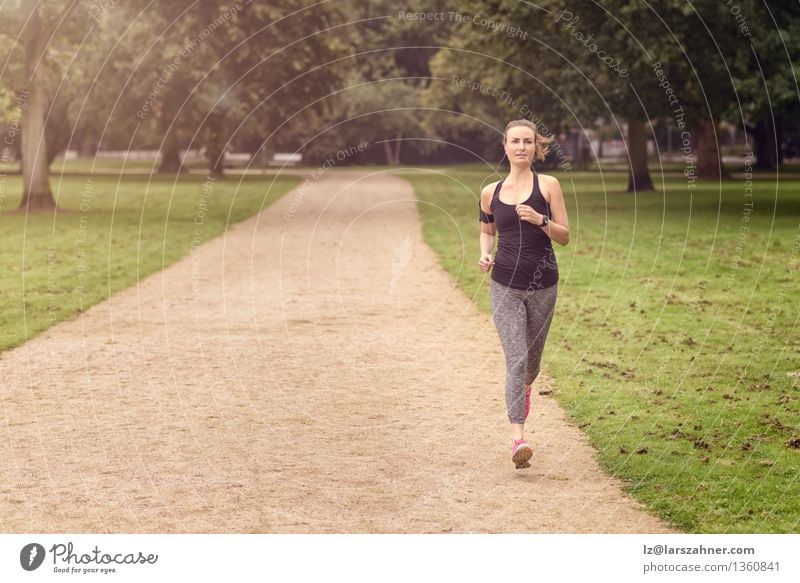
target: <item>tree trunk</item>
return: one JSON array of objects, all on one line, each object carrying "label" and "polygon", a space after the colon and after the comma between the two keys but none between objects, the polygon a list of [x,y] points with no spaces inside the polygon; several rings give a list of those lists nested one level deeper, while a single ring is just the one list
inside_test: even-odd
[{"label": "tree trunk", "polygon": [[756,125],[754,133],[754,146],[756,159],[755,168],[761,170],[776,170],[778,163],[778,154],[780,149],[774,127],[770,121],[764,120],[759,120]]},{"label": "tree trunk", "polygon": [[389,166],[393,164],[393,152],[388,140],[383,141],[384,149],[386,158],[386,162]]},{"label": "tree trunk", "polygon": [[591,145],[588,138],[581,132],[578,139],[579,151],[579,168],[586,170],[589,166],[589,161],[591,157]]},{"label": "tree trunk", "polygon": [[177,174],[184,171],[180,153],[181,145],[179,138],[178,122],[177,118],[181,112],[180,106],[182,101],[181,96],[174,85],[168,85],[166,89],[162,94],[163,104],[159,114],[159,123],[164,137],[161,146],[161,160],[158,173]]},{"label": "tree trunk", "polygon": [[176,138],[174,128],[163,142],[161,153],[161,162],[159,168],[159,173],[177,174],[183,171],[178,140]]},{"label": "tree trunk", "polygon": [[397,136],[394,153],[394,159],[393,164],[399,166],[400,164],[400,151],[401,149],[403,132],[401,130],[398,136]]},{"label": "tree trunk", "polygon": [[209,175],[215,178],[224,178],[224,125],[224,114],[215,111],[210,114],[207,121],[207,132],[206,153],[209,166]]},{"label": "tree trunk", "polygon": [[644,122],[630,118],[627,120],[628,130],[627,147],[630,161],[629,170],[629,178],[627,192],[634,192],[651,191],[655,190],[650,176],[647,161],[647,136]]},{"label": "tree trunk", "polygon": [[224,149],[217,145],[213,149],[207,148],[209,167],[209,175],[215,178],[224,178]]},{"label": "tree trunk", "polygon": [[711,119],[700,119],[695,129],[695,142],[697,162],[697,176],[700,178],[709,178],[718,180],[723,178],[727,178],[728,174],[722,164],[720,151],[716,133],[716,125]]},{"label": "tree trunk", "polygon": [[28,92],[25,100],[21,104],[23,110],[22,121],[22,154],[23,196],[19,208],[29,210],[51,210],[56,208],[49,182],[45,133],[45,122],[47,102],[41,76],[44,66],[41,61],[45,48],[41,20],[38,7],[34,4],[34,0],[28,0],[26,14],[29,15],[25,26],[23,42],[25,47],[25,67],[28,84]]},{"label": "tree trunk", "polygon": [[72,128],[69,122],[69,113],[65,98],[61,96],[49,104],[49,112],[47,122],[45,128],[45,135],[47,147],[47,163],[48,168],[55,159],[55,158],[65,153],[67,148],[70,143],[72,135]]}]

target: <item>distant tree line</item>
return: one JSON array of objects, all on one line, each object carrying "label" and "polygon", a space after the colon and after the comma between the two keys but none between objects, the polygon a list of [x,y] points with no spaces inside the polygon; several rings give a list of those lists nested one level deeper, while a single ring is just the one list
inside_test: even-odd
[{"label": "distant tree line", "polygon": [[688,178],[725,178],[719,145],[720,122],[727,121],[745,132],[758,168],[773,169],[782,163],[785,142],[800,131],[797,72],[800,53],[800,8],[796,1],[664,0],[658,3],[622,0],[539,0],[535,2],[463,0],[456,2],[412,0],[400,6],[388,0],[311,3],[300,0],[222,3],[210,0],[58,0],[8,0],[0,10],[0,120],[2,160],[21,159],[25,209],[54,208],[47,170],[53,159],[69,148],[89,157],[101,150],[155,149],[160,151],[158,172],[181,173],[181,151],[202,149],[211,175],[222,176],[226,150],[246,151],[266,161],[274,151],[298,151],[310,165],[365,143],[339,162],[399,164],[477,161],[497,164],[503,126],[510,119],[528,117],[544,132],[575,138],[555,149],[550,162],[557,163],[560,150],[581,161],[591,155],[580,135],[623,136],[628,154],[629,191],[652,190],[646,144],[669,130],[684,158]]}]

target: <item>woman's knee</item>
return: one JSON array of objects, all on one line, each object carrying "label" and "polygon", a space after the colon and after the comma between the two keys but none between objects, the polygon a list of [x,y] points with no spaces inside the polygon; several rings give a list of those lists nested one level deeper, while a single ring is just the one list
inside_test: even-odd
[{"label": "woman's knee", "polygon": [[506,368],[509,375],[521,376],[525,374],[527,366],[524,357],[514,356],[506,359]]},{"label": "woman's knee", "polygon": [[540,372],[540,368],[538,365],[530,369],[527,369],[525,373],[525,385],[531,385],[535,380],[538,376]]}]

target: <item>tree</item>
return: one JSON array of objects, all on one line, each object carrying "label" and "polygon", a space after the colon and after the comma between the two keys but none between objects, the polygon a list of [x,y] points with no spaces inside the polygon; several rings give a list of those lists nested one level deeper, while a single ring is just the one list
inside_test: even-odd
[{"label": "tree", "polygon": [[47,210],[56,208],[49,182],[48,173],[49,162],[45,132],[47,115],[51,97],[47,93],[46,72],[50,47],[71,27],[65,26],[71,14],[79,4],[79,0],[69,0],[57,3],[38,0],[21,0],[18,6],[7,8],[2,30],[10,48],[7,60],[21,58],[23,63],[23,77],[20,81],[21,88],[17,92],[22,99],[22,151],[23,195],[20,208],[27,210]]},{"label": "tree", "polygon": [[796,63],[800,62],[800,8],[796,2],[775,2],[768,5],[749,0],[737,6],[741,35],[747,34],[746,41],[739,43],[732,59],[732,73],[739,100],[730,108],[729,117],[743,127],[752,143],[755,155],[755,168],[766,170],[776,169],[782,162],[783,131],[787,119],[800,115],[800,97],[797,83],[798,69]]},{"label": "tree", "polygon": [[[218,46],[216,50],[225,57],[219,61],[220,78],[225,80],[225,91],[217,91],[213,111],[223,111],[228,130],[222,145],[223,149],[235,143],[250,142],[256,136],[258,147],[253,153],[265,150],[275,150],[279,141],[296,142],[300,138],[291,133],[303,120],[322,111],[325,98],[341,84],[345,67],[333,65],[346,54],[346,28],[341,24],[348,19],[343,3],[327,3],[312,6],[302,0],[284,0],[277,3],[250,3],[243,5],[240,20],[235,28],[230,29],[228,37],[214,37],[214,43],[228,42],[226,48]],[[214,135],[213,125],[207,135]]]},{"label": "tree", "polygon": [[[582,131],[601,115],[614,120],[620,130],[626,124],[629,131],[629,190],[652,190],[652,183],[647,168],[645,123],[653,113],[663,112],[666,108],[657,101],[650,110],[643,108],[636,94],[653,95],[652,83],[639,87],[633,87],[634,80],[647,66],[641,58],[629,61],[622,58],[626,53],[632,53],[633,40],[610,29],[607,12],[600,7],[577,2],[572,6],[550,0],[534,3],[494,3],[489,14],[485,3],[475,0],[458,4],[462,10],[451,40],[453,50],[443,50],[433,60],[434,75],[453,79],[448,87],[433,89],[428,97],[451,95],[444,103],[450,103],[494,125],[510,117],[527,117],[553,134],[569,126],[576,126]],[[602,36],[606,52],[615,63],[606,64],[598,57],[595,36]],[[463,85],[453,75],[454,70],[467,79]],[[642,16],[640,25],[646,29],[653,24]],[[475,26],[475,22],[486,22],[487,26]]]},{"label": "tree", "polygon": [[[629,192],[653,189],[647,163],[648,122],[671,118],[684,136],[686,175],[719,179],[725,176],[717,136],[718,123],[742,104],[746,124],[755,131],[756,150],[769,166],[771,157],[777,159],[783,118],[795,110],[797,89],[793,67],[800,52],[800,10],[794,2],[765,3],[749,0],[732,4],[713,0],[664,0],[658,4],[612,0],[586,2],[542,0],[532,3],[463,1],[458,5],[463,15],[483,17],[484,26],[461,25],[453,29],[452,50],[444,49],[431,60],[435,76],[451,77],[454,70],[519,99],[555,127],[590,125],[597,116],[613,120],[618,128],[626,127],[629,162]],[[493,95],[494,105],[478,90],[462,90],[459,99],[452,99],[452,89],[432,85],[427,97],[431,103],[444,103],[481,115],[500,110],[512,115],[521,113]],[[525,42],[507,33],[510,26],[519,26],[527,35]],[[742,22],[752,23],[748,32]]]},{"label": "tree", "polygon": [[[361,144],[379,144],[385,164],[397,166],[401,163],[402,146],[406,137],[414,138],[413,146],[417,152],[432,152],[435,148],[424,140],[434,135],[426,129],[419,114],[419,95],[413,85],[392,77],[368,81],[359,69],[352,69],[345,78],[343,90],[329,100],[325,114],[314,124],[305,127],[305,139],[313,144],[306,151],[310,157],[324,160],[337,151],[346,151],[349,147]],[[371,159],[375,160],[377,156],[372,152]]]},{"label": "tree", "polygon": [[[401,18],[398,14],[442,11],[446,5],[443,1],[425,2],[414,0],[400,7],[388,0],[353,5],[349,18],[360,20],[359,26],[346,29],[343,41],[351,57],[342,60],[332,68],[342,90],[333,92],[326,98],[323,109],[314,119],[314,123],[307,123],[297,129],[309,145],[304,149],[307,157],[325,160],[332,152],[362,143],[377,143],[379,148],[365,152],[363,159],[394,165],[400,164],[405,155],[418,157],[431,155],[437,148],[424,112],[420,111],[422,90],[430,81],[429,59],[438,51],[437,44],[446,40],[447,32],[440,27],[418,26],[419,22]],[[318,136],[320,126],[328,129]]]},{"label": "tree", "polygon": [[270,135],[301,107],[313,102],[330,90],[335,81],[328,69],[321,65],[337,56],[344,48],[337,45],[336,21],[341,17],[341,9],[335,2],[312,7],[299,0],[284,0],[270,3],[238,2],[224,8],[212,0],[183,1],[169,4],[163,10],[152,6],[148,0],[136,0],[125,5],[130,20],[143,10],[150,27],[149,52],[137,65],[133,76],[150,81],[136,83],[139,102],[148,104],[136,131],[147,141],[157,140],[162,153],[160,172],[180,172],[180,150],[202,145],[206,151],[210,173],[219,176],[222,172],[222,157],[231,144],[238,141],[249,144]]}]

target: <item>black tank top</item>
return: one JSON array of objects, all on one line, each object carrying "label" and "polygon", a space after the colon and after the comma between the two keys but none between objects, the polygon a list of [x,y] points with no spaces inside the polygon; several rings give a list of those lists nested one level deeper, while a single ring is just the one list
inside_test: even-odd
[{"label": "black tank top", "polygon": [[[504,178],[496,186],[490,205],[499,238],[498,248],[492,270],[492,279],[500,284],[517,289],[530,290],[546,288],[558,283],[558,268],[551,240],[540,227],[519,219],[514,206],[501,202],[499,196]],[[538,212],[551,218],[550,207],[542,195],[539,186],[538,173],[534,173],[534,183],[532,195],[523,204],[530,206]]]}]

